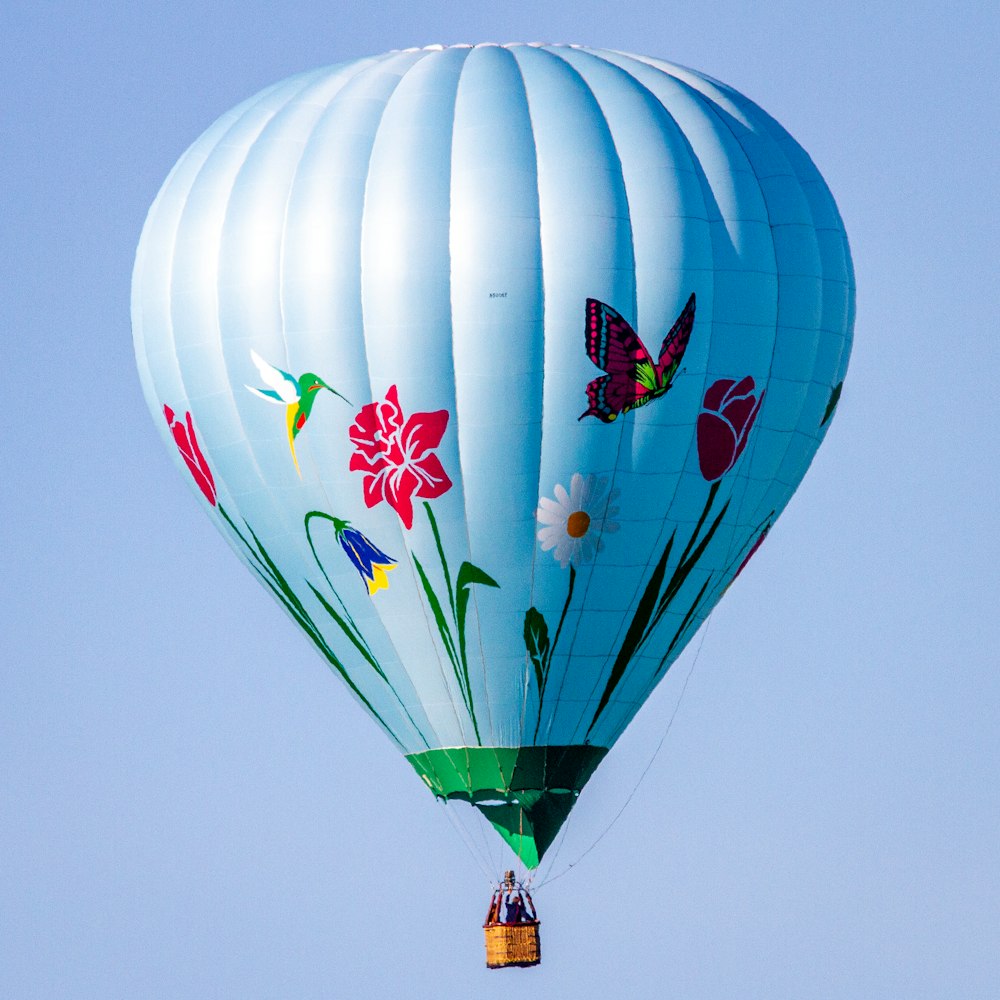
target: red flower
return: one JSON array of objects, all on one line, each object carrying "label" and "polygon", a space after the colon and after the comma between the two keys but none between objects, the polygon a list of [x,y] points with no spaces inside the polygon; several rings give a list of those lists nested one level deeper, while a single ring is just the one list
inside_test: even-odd
[{"label": "red flower", "polygon": [[185,422],[175,419],[174,411],[168,406],[164,405],[164,414],[178,449],[189,469],[196,483],[210,504],[216,506],[216,488],[210,468],[200,449],[194,429],[191,413],[186,413]]},{"label": "red flower", "polygon": [[759,398],[754,395],[755,383],[750,375],[737,382],[731,379],[719,379],[706,391],[702,410],[697,419],[697,440],[701,473],[710,482],[719,479],[734,465],[744,449],[764,396],[763,391]]},{"label": "red flower", "polygon": [[449,415],[447,410],[413,414],[405,420],[398,401],[397,387],[393,385],[382,402],[373,402],[362,407],[349,431],[350,439],[357,449],[349,464],[350,470],[365,472],[364,499],[369,509],[384,500],[396,511],[407,530],[413,526],[413,496],[431,500],[442,495],[453,486],[439,459],[431,450],[439,445],[447,426]]}]

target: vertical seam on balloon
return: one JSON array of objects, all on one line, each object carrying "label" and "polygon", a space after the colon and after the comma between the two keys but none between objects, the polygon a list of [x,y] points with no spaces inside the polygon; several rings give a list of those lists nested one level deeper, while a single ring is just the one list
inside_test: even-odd
[{"label": "vertical seam on balloon", "polygon": [[[215,265],[217,277],[221,275],[222,253],[231,217],[231,211],[234,192],[237,182],[246,168],[251,151],[271,125],[292,102],[317,79],[320,73],[314,73],[298,88],[288,96],[280,108],[274,110],[245,149],[239,166],[235,171],[227,191],[219,231]],[[229,394],[236,420],[242,432],[243,442],[261,486],[266,487],[266,478],[252,446],[233,389],[230,368],[226,361],[225,346],[222,334],[221,297],[216,284],[215,293],[216,330],[218,334],[219,354],[228,382]],[[290,524],[281,507],[268,499],[277,514],[277,522],[291,535]]]},{"label": "vertical seam on balloon", "polygon": [[[428,729],[433,733],[433,727],[419,700],[416,686],[392,637],[381,618],[376,611],[375,617],[382,632],[395,658],[400,671],[411,689],[414,699],[413,708],[420,710]],[[350,84],[366,75],[369,70],[375,70],[384,71],[386,63],[393,61],[394,57],[369,60],[359,71],[353,74],[337,92],[331,100],[335,100]],[[417,736],[427,749],[431,747],[421,728],[410,715],[411,707],[406,706],[401,697],[392,689],[395,695]],[[316,483],[326,502],[327,510],[332,511],[333,507],[330,501],[330,497],[324,485],[321,477],[317,474]],[[294,182],[289,191],[289,203]],[[281,252],[284,253],[284,233]],[[323,114],[330,109],[328,105]],[[371,153],[371,148],[369,148],[369,162]],[[360,223],[358,233],[360,239]],[[369,382],[369,396],[371,394]],[[316,465],[314,459],[312,465]]]},{"label": "vertical seam on balloon", "polygon": [[[463,743],[468,742],[465,726],[455,704],[455,694],[449,682],[434,636],[434,631],[422,595],[422,588],[413,564],[413,554],[407,542],[402,528],[397,518],[397,527],[401,550],[407,553],[407,563],[417,602],[425,621],[430,646],[437,660],[443,688],[442,693],[449,701],[457,727],[457,735],[461,736]],[[365,357],[365,366],[370,398],[374,399],[371,383],[364,291],[365,280],[364,269],[365,223],[368,214],[372,156],[370,154],[366,171],[360,229],[359,252],[359,292],[362,322],[362,346]],[[386,103],[372,139],[372,155],[378,142],[378,134],[383,125],[385,113],[392,98],[396,92],[395,88]],[[412,54],[416,57],[408,68],[407,72],[428,57],[429,53],[423,50]],[[430,728],[438,743],[443,745],[449,742],[442,739],[433,721],[428,717]]]},{"label": "vertical seam on balloon", "polygon": [[[232,197],[240,177],[250,161],[254,148],[271,128],[278,124],[286,113],[295,113],[297,101],[316,84],[322,84],[327,71],[321,70],[310,74],[303,84],[270,118],[249,147],[230,187],[220,235],[219,250],[221,254],[231,213]],[[285,515],[284,506],[271,502],[277,514],[276,523],[284,527],[286,536],[294,541],[294,549],[299,551],[302,561],[308,559],[300,538],[301,529]],[[261,481],[262,485],[266,485],[263,471],[246,433],[242,418],[233,393],[233,402],[240,425],[244,428],[244,437]],[[363,670],[356,678],[352,670],[349,675],[362,691],[371,696],[373,688],[368,672]],[[282,224],[282,235],[277,248],[279,268],[275,290],[277,294],[280,314],[281,304],[281,276],[280,263],[283,246],[285,217],[283,213]],[[380,713],[378,721],[398,746],[403,747],[403,741]],[[233,382],[229,367],[226,363],[225,343],[220,334],[219,343],[223,366],[229,379],[231,393]],[[287,202],[298,165],[298,161],[288,175],[284,210],[287,214]],[[286,359],[289,351],[282,320],[279,324],[278,336],[283,345]],[[381,686],[375,686],[376,696],[370,699],[377,703],[383,703]],[[405,721],[393,705],[392,714],[401,721]],[[221,308],[221,300],[217,300],[217,308]]]},{"label": "vertical seam on balloon", "polygon": [[[455,355],[453,283],[451,269],[452,252],[451,245],[451,209],[453,194],[454,170],[454,128],[461,85],[461,77],[471,50],[464,50],[462,54],[461,66],[456,82],[452,107],[451,128],[449,150],[448,215],[449,219],[448,242],[449,344],[450,349],[455,417],[454,425],[455,429],[456,449],[459,459],[458,473],[461,481],[463,520],[469,560],[475,565],[469,526],[465,476],[462,466],[461,433],[458,412],[458,379]],[[475,610],[477,644],[480,651],[483,688],[486,701],[487,714],[492,742],[497,742],[489,693],[489,674],[485,650],[482,638],[482,629],[478,605],[478,587],[471,587],[470,594]],[[471,702],[472,692],[470,682],[468,694]]]},{"label": "vertical seam on balloon", "polygon": [[[706,116],[711,116],[717,119],[722,126],[726,127],[728,132],[732,135],[732,131],[716,109],[716,102],[709,96],[701,92],[672,71],[663,68],[664,64],[641,57],[621,54],[621,58],[642,65],[648,70],[664,73],[677,87],[691,98]],[[665,669],[657,669],[652,676],[650,683],[646,685],[644,689],[648,694],[664,676],[683,650],[682,646]],[[699,175],[703,182],[703,188],[712,194],[714,201],[714,193],[708,180],[707,175],[700,164],[700,160],[691,146],[693,158],[698,165]],[[742,144],[733,136],[750,169],[750,173],[757,179]],[[776,341],[776,337],[772,343],[771,354],[772,359],[768,371],[768,380],[770,377],[770,372],[773,367],[773,360]],[[745,496],[749,482],[749,476],[743,475],[744,484],[741,496]],[[706,372],[702,390],[703,395],[709,377],[708,362],[706,357]],[[716,252],[716,238],[713,234],[711,247],[714,259]],[[729,564],[732,541],[732,537],[727,548],[726,564]],[[715,321],[715,286],[713,280],[713,325]],[[740,463],[742,468],[748,468],[750,458],[743,458]],[[735,484],[729,487],[730,501],[736,492]],[[680,479],[675,490],[674,497],[671,501],[671,507],[676,499],[680,484]],[[773,273],[775,277],[775,283],[777,288],[777,266],[775,261],[775,267],[773,272],[760,272],[764,273]],[[683,72],[688,72],[695,76],[699,75],[681,67],[672,67]],[[704,617],[696,619],[697,626],[696,631],[704,621]],[[767,212],[767,206],[762,193],[761,199]],[[753,445],[755,449],[758,436],[755,434]],[[777,304],[776,302],[775,317],[775,322],[777,325]],[[696,446],[693,440],[688,453]],[[731,481],[741,479],[738,473]],[[641,704],[641,700],[633,703],[637,706]],[[735,529],[731,533],[735,538]],[[630,719],[634,712],[627,716]],[[773,248],[773,235],[772,237],[772,250]],[[619,733],[624,727],[619,728]],[[717,213],[721,219],[721,213]],[[748,269],[742,269],[742,273]]]},{"label": "vertical seam on balloon", "polygon": [[[215,259],[216,277],[219,273],[222,245],[235,181],[245,166],[248,153],[277,114],[304,89],[309,86],[315,74],[310,74],[308,81],[290,91],[280,108],[271,110],[257,128],[253,139],[247,143],[238,166],[234,170],[221,215],[216,237]],[[190,402],[191,398],[178,360],[173,318],[174,296],[172,291],[176,268],[177,237],[183,225],[189,204],[186,200],[178,219],[171,256],[171,273],[169,301],[171,318],[170,325],[174,360],[176,365],[178,381]],[[254,111],[260,111],[260,103],[280,89],[280,85],[268,90],[258,101],[245,105],[245,110],[224,133],[206,157],[191,185],[189,196],[202,176],[208,159],[239,126],[243,124]],[[250,456],[251,464],[262,486],[265,482],[263,473],[249,444],[244,425],[239,413],[232,390],[229,385],[229,398],[236,417],[236,421],[243,433],[243,443]],[[223,370],[228,375],[222,344],[222,325],[219,313],[220,301],[217,282],[212,291],[214,314],[214,328],[218,338],[219,352]],[[220,480],[229,496],[235,511],[239,511],[239,504],[224,480]],[[241,562],[252,568],[248,560],[235,546],[231,545]],[[278,523],[284,525],[285,519],[279,512]],[[210,448],[203,444],[203,450],[210,455]]]},{"label": "vertical seam on balloon", "polygon": [[[774,225],[771,221],[771,212],[757,173],[752,171],[761,193],[761,198],[768,216],[769,229],[775,254],[776,295],[775,300],[775,337],[768,374],[768,383],[770,383],[777,349],[780,324],[781,282],[777,259],[777,252],[774,242]],[[812,206],[803,189],[803,179],[765,122],[757,123],[769,138],[776,152],[788,166],[792,176],[798,185],[811,219],[815,224],[815,214]],[[819,353],[819,339],[822,335],[822,315],[824,294],[822,254],[814,224],[811,234],[820,264],[820,327],[816,330],[817,342],[813,357],[809,380],[801,384],[807,387],[813,382]],[[808,400],[808,387],[806,395],[798,410],[795,427],[792,431],[775,469],[776,480],[786,491],[790,485],[781,481],[777,476],[791,448],[796,434],[800,433],[797,428],[806,409]],[[753,105],[748,99],[736,100],[729,87],[721,86],[720,91],[741,108],[741,112],[749,117],[758,117],[753,114]],[[721,122],[731,133],[735,142],[740,146],[752,168],[752,161],[743,144],[721,112],[716,112]],[[749,523],[753,523],[759,519],[764,507],[768,505],[766,492],[762,504],[755,508]],[[749,489],[749,476],[748,474],[738,514],[743,514],[743,502]],[[753,449],[750,454],[741,464],[747,470],[752,463]],[[792,487],[792,492],[788,494],[781,510],[789,503],[795,487]],[[755,449],[758,435],[755,435],[752,444]],[[806,467],[806,470],[816,453],[816,448]],[[732,558],[731,547],[727,557]],[[751,104],[749,109],[745,106],[744,102]],[[775,506],[776,515],[781,511]]]},{"label": "vertical seam on balloon", "polygon": [[[416,707],[420,708],[427,723],[428,728],[438,744],[444,742],[421,702],[419,691],[412,675],[406,665],[406,658],[400,654],[392,635],[378,616],[380,623],[399,664],[400,668],[408,679],[416,700]],[[367,362],[367,343],[364,336],[363,313],[363,298],[361,302],[362,320],[362,344],[365,354],[365,374],[368,385],[368,396],[372,399],[371,382]],[[424,55],[405,52],[393,53],[392,61],[398,61],[401,56],[409,56],[407,70],[422,59]],[[444,694],[450,696],[450,692],[444,670],[439,657],[439,665],[444,685]],[[419,601],[421,596],[411,560],[410,573]],[[363,256],[359,264],[359,299],[361,296],[361,288],[363,284]],[[359,251],[361,245],[360,240],[364,225],[364,206],[363,206],[359,229]],[[433,636],[430,630],[430,623],[424,608],[424,616],[428,626],[428,632],[432,647],[434,647]],[[373,134],[368,162],[370,170],[371,153],[374,148],[376,135]],[[367,204],[367,189],[368,179],[366,174],[364,199]],[[420,736],[429,750],[431,746],[421,732]],[[383,114],[390,98],[390,94],[383,107]],[[404,542],[402,546],[403,550],[409,552]],[[402,81],[402,73],[396,86]],[[456,709],[456,721],[458,721],[458,714]],[[460,724],[459,731],[464,734]]]},{"label": "vertical seam on balloon", "polygon": [[[285,102],[269,116],[258,131],[254,139],[249,143],[242,161],[233,174],[233,182],[230,187],[225,210],[222,214],[222,223],[219,232],[219,250],[220,254],[230,208],[229,205],[236,179],[245,167],[250,151],[271,124],[288,106],[294,100],[316,82],[321,79],[326,70],[320,70],[305,74],[293,79],[302,81],[301,86],[286,98]],[[237,421],[244,430],[243,435],[244,443],[249,452],[252,464],[256,471],[262,487],[265,483],[263,472],[251,447],[230,385],[230,398],[235,409]],[[219,298],[216,291],[215,302],[222,365],[228,377],[230,368],[226,364],[221,335],[221,324],[218,320]],[[280,507],[272,502],[271,506],[278,512],[277,523],[285,527],[285,534],[295,537],[289,529],[291,523],[284,517]],[[382,721],[382,726],[397,744],[401,742],[392,730]],[[280,84],[264,93],[266,97],[281,86]],[[258,105],[247,105],[246,114]],[[233,123],[233,128],[244,119],[242,117]],[[238,551],[234,549],[245,564],[246,561]],[[233,505],[238,509],[238,503]]]},{"label": "vertical seam on balloon", "polygon": [[[708,109],[730,133],[746,159],[753,177],[761,194],[761,200],[768,217],[768,224],[774,250],[774,226],[771,222],[771,215],[769,205],[762,189],[757,171],[753,167],[753,162],[744,145],[733,130],[723,113],[730,115],[710,95],[704,93],[683,79],[675,77],[679,85],[686,90],[698,95],[708,105]],[[740,462],[741,470],[745,470],[737,479],[742,478],[744,484],[740,496],[737,517],[733,527],[737,530],[740,526],[740,520],[744,512],[744,505],[751,481],[749,472],[759,435],[754,435],[748,455],[743,457]],[[768,368],[768,383],[770,382],[777,346],[778,320],[780,308],[780,278],[776,252],[774,270],[776,287],[775,298],[775,336],[771,352],[771,361]],[[798,172],[791,163],[769,130],[765,130],[783,159],[788,164],[792,174],[801,187],[802,181]],[[668,670],[671,662],[664,671],[657,670],[644,690],[644,698],[648,696],[659,681]],[[726,566],[731,565],[734,560],[733,556],[734,546],[737,536],[735,530],[727,549]],[[706,80],[712,86],[716,86],[735,103],[742,104],[733,98],[731,89],[719,84],[715,81]],[[766,492],[762,504],[754,509],[754,515],[748,523],[755,523],[764,507],[769,503]],[[661,68],[659,63],[636,57],[630,57],[652,68]],[[692,636],[704,622],[704,618],[696,619],[697,624],[691,631]],[[791,445],[791,439],[783,450],[782,462]],[[701,79],[701,74],[686,69],[689,74]],[[713,595],[719,588],[718,584],[712,588]],[[815,217],[810,204],[810,216]],[[741,104],[741,109],[745,115],[747,111]],[[800,417],[805,404],[799,410]],[[739,549],[745,544],[740,541]],[[775,516],[781,512],[777,508]],[[720,584],[725,585],[726,581],[720,581]],[[787,483],[783,486],[787,490]],[[808,206],[808,199],[805,199]]]},{"label": "vertical seam on balloon", "polygon": [[[770,209],[759,177],[749,154],[727,119],[728,114],[710,94],[704,93],[685,81],[680,79],[680,84],[690,91],[699,94],[707,104],[709,111],[728,132],[743,154],[757,188],[767,218],[774,268],[775,285],[774,304],[775,326],[766,383],[762,393],[770,383],[777,348],[781,299],[781,278],[779,269]],[[747,452],[738,462],[739,468],[734,476],[734,485],[730,492],[730,500],[736,495],[736,484],[742,479],[742,487],[737,504],[736,514],[733,520],[733,531],[726,549],[726,557],[724,565],[728,566],[733,558],[733,547],[742,518],[751,481],[749,474],[760,436],[752,433]]]},{"label": "vertical seam on balloon", "polygon": [[[580,47],[579,51],[585,55],[598,60],[620,73],[637,89],[656,103],[673,122],[673,118],[664,105],[649,88],[622,67],[600,54],[585,47]],[[626,625],[627,611],[622,616],[617,628],[615,638],[608,653],[604,656],[602,664],[596,673],[593,685],[581,713],[587,713],[587,708],[594,700],[602,680],[606,680],[605,675],[610,662],[615,655],[615,648],[618,644]],[[629,607],[635,607],[636,599],[651,565],[655,560],[667,523],[663,521],[658,531],[655,544],[650,548],[650,555],[638,576],[636,586]],[[572,733],[571,743],[575,741],[584,721],[584,714],[581,715]],[[636,281],[634,288],[636,329],[638,329],[638,285]],[[615,462],[615,473],[620,461],[622,440],[620,440]],[[686,147],[690,150],[690,145],[679,126],[674,123],[678,133],[684,139]],[[614,477],[609,487],[609,497],[614,485]],[[608,123],[608,131],[614,141],[610,123]],[[632,421],[632,427],[639,416],[637,412]],[[633,241],[633,265],[635,265],[635,250]],[[623,187],[625,186],[623,169]],[[675,483],[675,495],[677,489]]]},{"label": "vertical seam on balloon", "polygon": [[[174,283],[176,276],[177,242],[185,221],[189,216],[189,198],[203,176],[207,162],[225,141],[271,95],[280,88],[280,84],[262,93],[256,101],[244,102],[242,114],[235,118],[206,153],[196,173],[191,180],[185,201],[179,212],[174,230],[170,254],[170,276],[167,285],[171,356],[177,376],[177,380],[190,404],[191,397],[186,385],[177,354],[176,327],[174,320]],[[221,324],[218,317],[219,296],[217,285],[213,290],[213,298],[217,332],[221,335]],[[228,197],[227,206],[221,217],[220,229],[218,234],[219,244],[216,255],[216,267],[218,271],[218,259],[228,206]],[[272,110],[260,125],[254,138],[247,147],[253,144],[277,112]],[[210,456],[210,447],[203,440],[201,449]],[[237,177],[245,160],[245,154],[244,159],[234,172],[233,177]],[[259,479],[264,482],[260,468],[254,460]],[[234,508],[238,506],[230,493]],[[223,484],[228,494],[228,486]],[[242,429],[242,421],[238,421]]]},{"label": "vertical seam on balloon", "polygon": [[[279,248],[278,268],[279,272],[277,289],[281,322],[281,338],[284,348],[286,363],[291,367],[290,355],[285,318],[285,269],[286,239],[288,228],[288,213],[299,172],[308,144],[321,120],[326,116],[337,99],[353,81],[362,77],[370,70],[382,69],[387,60],[383,57],[361,61],[360,65],[352,64],[353,73],[341,80],[336,90],[328,96],[326,103],[317,116],[303,145],[288,184]],[[423,745],[429,749],[429,743],[394,685],[385,681],[396,703],[391,708],[404,729],[410,728]],[[332,512],[334,508],[321,478],[317,461],[310,450],[309,455],[309,465],[315,481],[315,486],[326,501],[327,510]],[[384,624],[376,613],[379,625],[400,665],[401,671],[416,695],[415,687]],[[399,734],[394,733],[396,740],[405,747],[412,740],[403,741]],[[325,83],[321,77],[316,83]]]},{"label": "vertical seam on balloon", "polygon": [[[306,92],[315,84],[323,80],[326,70],[318,70],[307,75],[304,81],[270,117],[247,148],[242,161],[233,178],[233,182],[229,189],[219,235],[219,261],[221,254],[231,210],[232,197],[239,178],[246,168],[253,149],[272,125]],[[226,359],[223,339],[221,335],[222,325],[219,318],[219,348],[224,370],[229,378],[231,398],[244,439],[262,486],[266,485],[264,474],[255,452],[250,443],[232,388],[232,380]],[[295,549],[300,549],[301,543],[297,532],[291,530],[293,523],[286,517],[282,506],[271,501],[271,505],[277,514],[276,523],[284,527],[287,536],[296,540]],[[372,716],[396,744],[403,748],[401,739],[382,717]],[[352,678],[361,690],[371,693],[371,685],[365,682],[369,676],[365,671],[360,677]],[[287,198],[296,173],[294,169],[289,176],[285,210],[287,212]],[[287,355],[287,342],[282,324],[279,334]],[[278,246],[279,262],[283,243],[284,229]],[[280,308],[280,268],[277,288]],[[221,299],[216,295],[216,310],[221,308]],[[301,558],[306,559],[305,552],[301,551]],[[381,702],[383,698],[377,697],[374,701]],[[359,701],[358,697],[352,693],[355,701]]]},{"label": "vertical seam on balloon", "polygon": [[[600,54],[588,52],[631,77],[637,87],[648,94],[662,109],[666,117],[673,123],[678,137],[688,153],[693,172],[698,180],[703,199],[710,246],[714,256],[714,240],[708,213],[707,195],[714,196],[701,163],[688,137],[662,99],[649,87],[622,66]],[[686,473],[687,459],[694,447],[693,442],[688,448],[670,500],[664,507],[664,516],[657,532],[655,542],[650,549],[650,556],[638,577],[635,589],[629,606],[634,607],[645,578],[660,549],[661,542],[671,521],[668,517]],[[628,620],[628,612],[624,611],[622,615],[611,650],[606,656],[593,684],[587,705],[593,701],[601,681],[605,680],[609,662],[615,655],[615,648],[619,642]],[[625,728],[625,725],[614,727],[605,727],[608,732],[614,735],[610,738],[596,741],[599,745],[612,745]],[[645,69],[661,73],[672,81],[670,74],[643,63]],[[714,269],[707,277],[711,282],[714,306]],[[700,399],[704,394],[704,383],[707,379],[708,357],[706,352],[706,368]],[[572,736],[575,739],[583,721],[582,715]],[[619,684],[619,688],[630,674],[627,670]],[[623,54],[623,60],[638,61],[633,58]],[[609,711],[606,717],[614,719],[613,712]],[[712,311],[712,321],[714,325],[714,307]],[[634,715],[634,710],[629,716]]]},{"label": "vertical seam on balloon", "polygon": [[[535,190],[538,219],[539,291],[542,314],[539,325],[541,333],[541,382],[539,424],[539,446],[537,466],[536,485],[531,516],[532,555],[529,576],[529,608],[534,607],[535,595],[535,576],[538,554],[537,521],[536,512],[541,489],[542,459],[544,454],[545,404],[545,364],[546,348],[545,327],[547,314],[545,296],[545,252],[541,214],[541,192],[539,178],[537,145],[535,141],[535,127],[528,87],[522,68],[516,54],[508,49],[503,48],[512,61],[521,81],[532,140],[532,150],[534,154],[534,168]],[[524,655],[522,710],[519,743],[523,744],[526,733],[527,708],[531,682],[531,672],[527,649]],[[541,702],[538,708],[540,720]]]},{"label": "vertical seam on balloon", "polygon": [[[368,192],[372,156],[386,108],[406,72],[424,58],[427,53],[399,53],[398,55],[416,55],[387,98],[373,136],[367,164],[362,209],[359,228],[359,283],[358,290],[362,323],[362,347],[365,357],[365,373],[369,398],[374,399],[368,362],[368,351],[364,311],[364,256],[363,252],[365,221],[368,205]],[[436,647],[430,621],[420,595],[420,586],[412,562],[412,554],[397,523],[401,549],[409,555],[408,566],[415,593],[427,626],[430,645],[437,657],[443,685],[443,693],[451,702],[459,733],[465,738],[464,728],[457,712],[441,659]],[[390,632],[383,623],[383,628],[402,668],[411,678],[411,683],[418,698],[420,693],[404,665],[404,659],[399,653]],[[425,712],[429,728],[439,745],[444,743],[432,720]]]},{"label": "vertical seam on balloon", "polygon": [[[153,201],[142,230],[132,275],[133,345],[140,362],[140,376],[148,402],[156,403],[151,407],[158,415],[163,404],[162,379],[159,385],[148,360],[145,308],[136,309],[137,304],[141,305],[141,294],[138,289],[148,267],[146,260],[148,240],[152,238],[152,225],[170,227],[169,253],[163,255],[166,259],[166,279],[163,283],[167,293],[163,319],[163,324],[169,335],[169,343],[175,347],[171,355],[176,376],[183,387],[176,355],[171,291],[173,287],[177,234],[183,219],[187,199],[206,162],[222,140],[238,122],[244,113],[278,86],[275,85],[221,118],[202,135],[174,164]],[[187,180],[183,203],[171,222],[160,221],[158,217],[162,210],[162,200],[166,191],[175,184],[182,167],[193,152],[194,146],[198,146],[217,125],[220,129],[210,150],[200,154],[201,161]],[[170,442],[169,431],[162,431],[164,442]],[[171,455],[176,453],[171,446]],[[143,314],[136,317],[138,310]]]},{"label": "vertical seam on balloon", "polygon": [[[710,197],[718,220],[709,219],[710,248],[712,255],[712,323],[713,331],[716,321],[717,288],[715,278],[717,271],[717,221],[727,222],[720,211],[713,187],[699,155],[685,132],[681,130],[692,157],[706,203]],[[641,65],[649,71],[660,72],[677,88],[692,100],[693,104],[705,118],[714,116],[713,102],[679,77],[674,71],[682,67],[672,67],[670,71],[642,57],[623,55],[624,59]],[[657,667],[641,690],[645,692],[645,696],[623,702],[623,721],[611,731],[616,732],[615,740],[625,729],[644,701],[664,676],[683,651],[684,646],[680,646],[671,660],[663,670]],[[703,400],[711,373],[710,352],[711,342],[710,338],[701,390],[698,398]],[[688,473],[682,471],[667,509],[668,513],[676,501],[683,481]],[[685,458],[684,469],[688,464],[688,459],[697,455],[697,437],[692,437]],[[731,480],[727,485],[730,502],[734,491]],[[727,224],[725,230],[730,247],[732,242]],[[699,617],[695,631],[700,628],[704,619]],[[608,719],[614,720],[613,713]]]},{"label": "vertical seam on balloon", "polygon": [[[617,175],[623,200],[629,232],[629,243],[632,261],[632,303],[634,316],[636,299],[634,245],[632,225],[629,210],[628,195],[621,160],[609,122],[595,93],[580,71],[565,58],[547,49],[538,49],[539,54],[544,58],[556,61],[563,65],[569,73],[577,79],[589,96],[589,103],[598,115],[618,167]],[[562,673],[555,697],[550,704],[555,707],[550,711],[546,732],[546,742],[550,741],[552,730],[556,721],[566,681],[570,673],[570,666],[579,631],[579,626],[586,612],[587,600],[600,555],[600,546],[607,519],[602,517],[600,531],[595,542],[594,556],[584,586],[577,623],[570,636],[570,645],[566,655],[566,668]],[[605,511],[610,502],[625,437],[625,423],[623,419],[620,425],[614,463],[612,467],[607,497],[605,501]],[[582,721],[581,717],[574,730],[574,736]]]},{"label": "vertical seam on balloon", "polygon": [[[821,244],[820,251],[822,294],[826,298],[826,286],[831,283],[844,284],[847,294],[847,320],[840,332],[821,326],[818,333],[841,337],[841,343],[831,382],[816,380],[814,367],[811,382],[831,389],[846,377],[852,347],[856,288],[849,241],[838,207],[824,179],[810,156],[780,124],[762,108],[724,84],[718,83],[719,87],[750,116],[754,118],[774,142],[788,161],[801,189],[812,220],[814,232],[836,233],[842,243],[844,273],[842,278],[826,277]],[[817,187],[826,193],[825,210],[833,216],[836,224],[832,226],[816,226],[817,211],[813,198],[807,192],[808,187]],[[817,450],[825,437],[829,426],[828,422],[825,430],[819,429],[815,437]],[[787,151],[789,144],[796,155],[792,157]]]},{"label": "vertical seam on balloon", "polygon": [[[250,152],[277,116],[321,75],[323,70],[293,78],[300,86],[287,88],[289,92],[279,107],[266,116],[257,128],[253,138],[242,151],[242,157],[232,174],[232,182],[222,208],[220,225],[217,232],[216,269],[218,273],[222,249],[235,181],[245,168]],[[244,112],[232,122],[212,148],[193,179],[189,194],[202,174],[209,155],[216,150],[227,136],[282,85],[265,91],[257,101],[244,103]],[[223,348],[222,326],[219,314],[220,301],[217,285],[214,290],[215,325],[218,335],[218,351],[222,369],[228,374]],[[181,226],[187,204],[182,209],[174,235],[174,242],[170,259],[171,273],[170,286],[172,286],[175,273],[174,267],[177,245],[177,233]],[[177,376],[183,392],[190,399],[190,394],[186,386],[183,374],[178,363]],[[262,471],[251,448],[250,451],[252,464],[263,484]],[[399,743],[398,739],[381,719],[376,717],[376,722],[380,723],[394,741]],[[168,298],[171,313],[170,330],[175,329],[172,318],[173,304],[173,295]],[[277,521],[281,525],[285,520],[279,509]],[[231,546],[246,565],[246,559],[235,547]],[[235,399],[230,385],[230,401],[235,408]],[[236,413],[237,424],[243,427],[237,408]],[[172,334],[171,339],[174,344],[176,362],[176,341]],[[246,436],[244,429],[244,440],[247,445]],[[234,508],[239,509],[234,500]]]}]

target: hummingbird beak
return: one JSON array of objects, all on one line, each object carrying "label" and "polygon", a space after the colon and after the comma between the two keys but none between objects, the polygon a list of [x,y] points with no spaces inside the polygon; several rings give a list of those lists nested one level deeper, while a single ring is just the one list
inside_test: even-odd
[{"label": "hummingbird beak", "polygon": [[336,396],[342,399],[350,405],[352,405],[349,400],[326,383],[324,381],[317,379],[317,382],[312,386],[310,386],[310,390],[317,390],[322,387],[326,389]]}]

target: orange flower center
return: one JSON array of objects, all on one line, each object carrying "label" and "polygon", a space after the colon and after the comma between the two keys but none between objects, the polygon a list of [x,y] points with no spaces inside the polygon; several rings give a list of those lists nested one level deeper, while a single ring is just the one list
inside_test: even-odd
[{"label": "orange flower center", "polygon": [[583,511],[575,511],[568,517],[566,529],[569,536],[573,538],[580,538],[584,536],[588,530],[591,522],[589,515]]}]

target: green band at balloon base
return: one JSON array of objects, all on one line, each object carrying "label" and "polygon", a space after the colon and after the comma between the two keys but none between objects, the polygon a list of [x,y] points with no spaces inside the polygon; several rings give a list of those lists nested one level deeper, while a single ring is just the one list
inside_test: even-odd
[{"label": "green band at balloon base", "polygon": [[441,798],[470,802],[486,817],[527,868],[535,868],[555,838],[576,802],[579,793],[607,752],[608,748],[586,745],[571,746],[465,747],[434,749],[407,755],[407,759],[435,795]]}]

